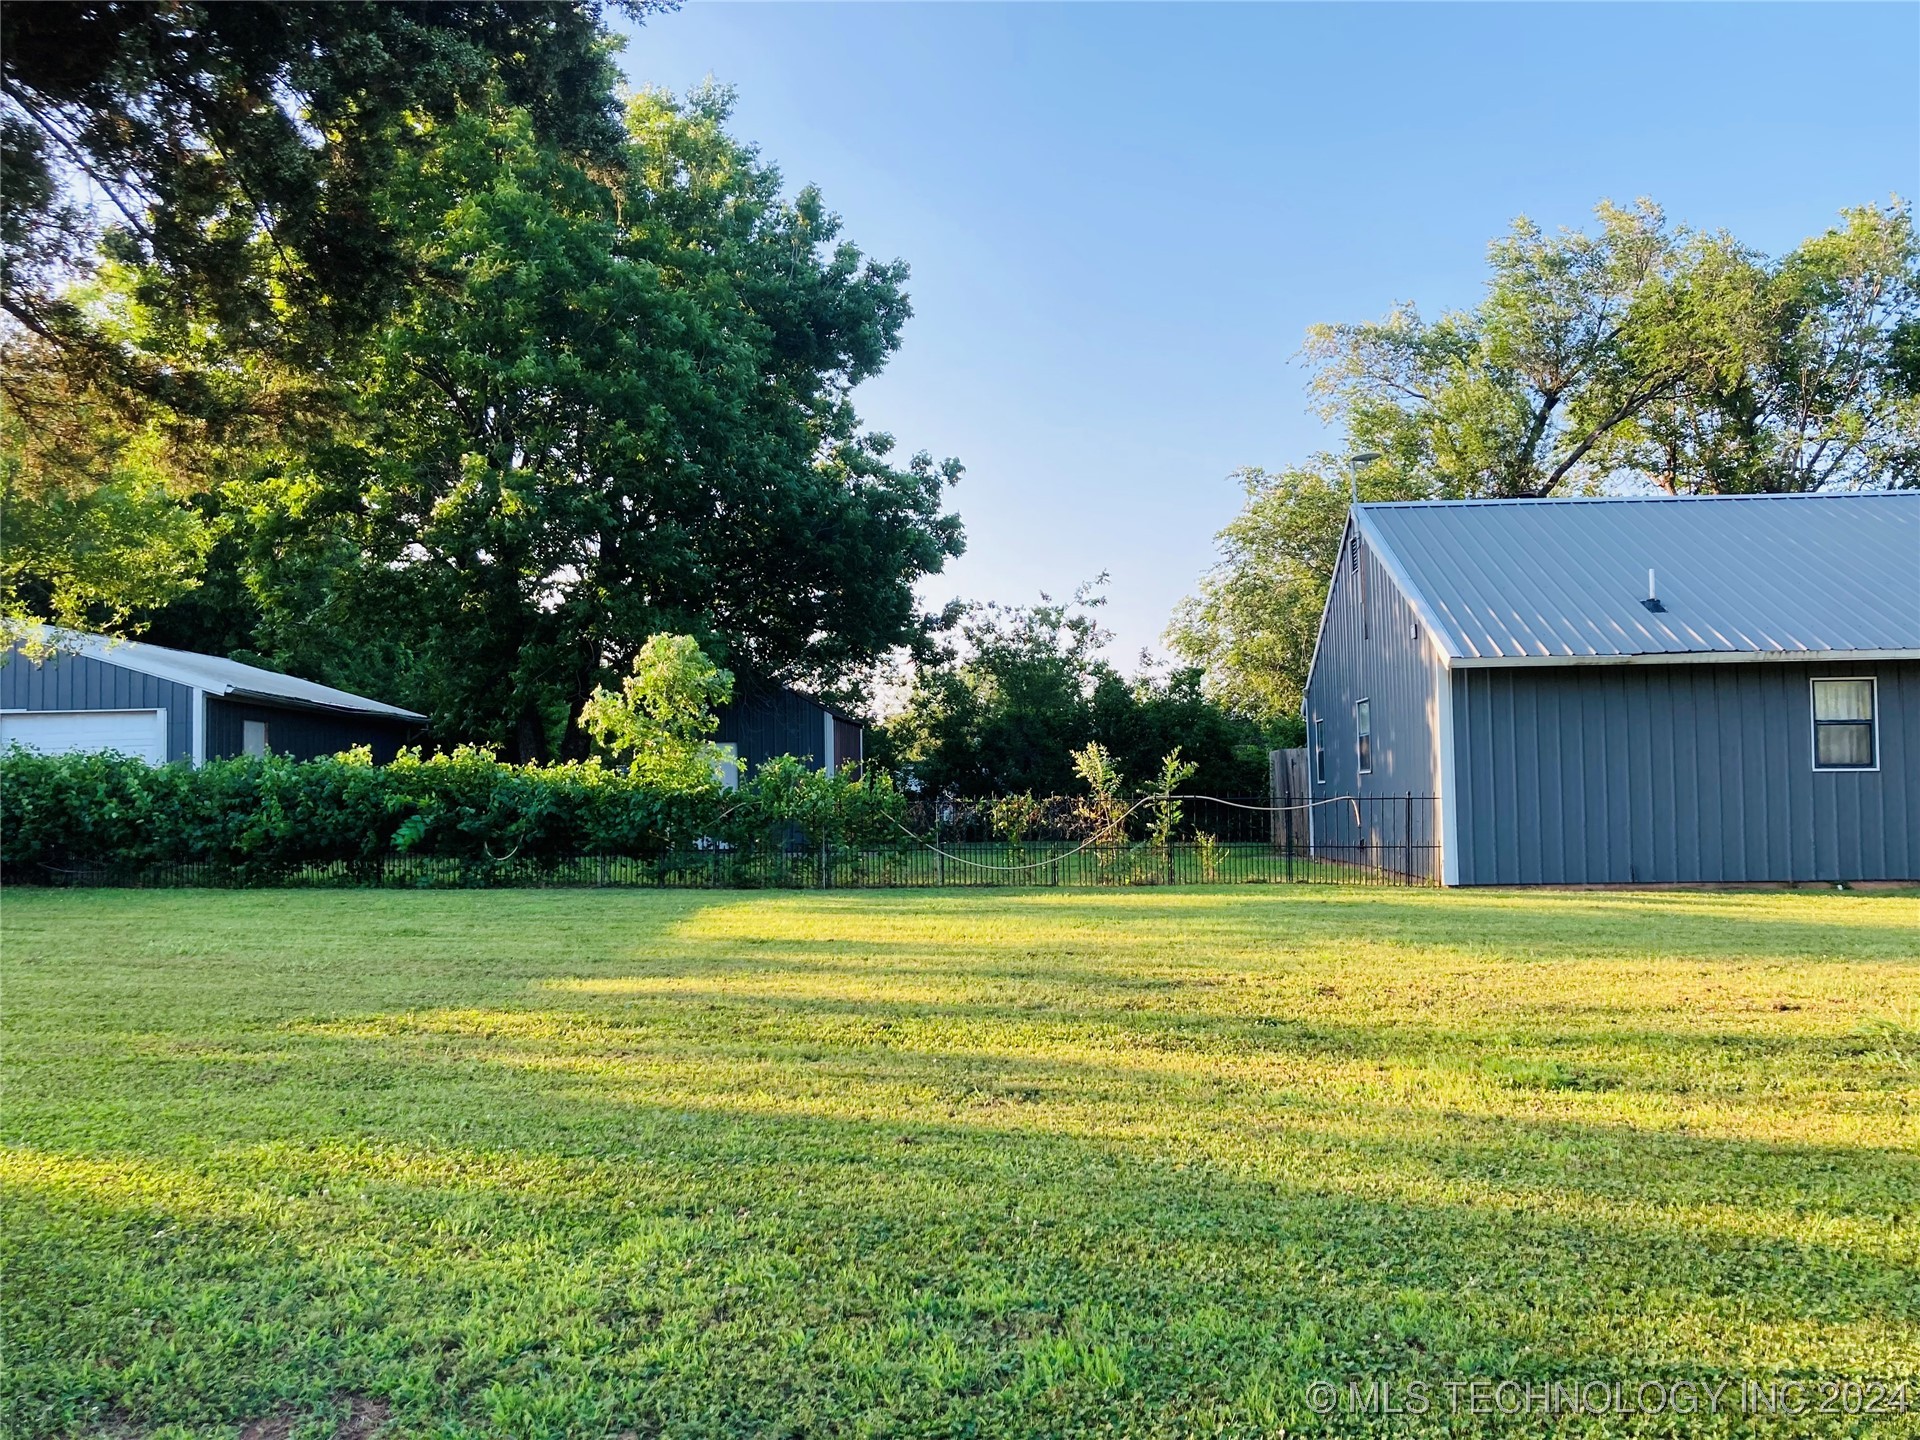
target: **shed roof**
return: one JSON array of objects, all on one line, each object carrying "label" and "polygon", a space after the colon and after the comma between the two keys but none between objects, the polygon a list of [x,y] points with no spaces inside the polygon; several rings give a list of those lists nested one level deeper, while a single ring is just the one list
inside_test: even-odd
[{"label": "shed roof", "polygon": [[417,722],[425,721],[425,715],[338,689],[233,660],[82,632],[48,627],[41,632],[58,652],[76,653],[204,691],[211,695]]},{"label": "shed roof", "polygon": [[[1355,523],[1426,623],[1450,664],[1553,663],[1671,658],[1920,657],[1920,491],[1692,498],[1628,497],[1495,501],[1373,503],[1356,506]],[[1663,611],[1645,607],[1650,569]]]}]

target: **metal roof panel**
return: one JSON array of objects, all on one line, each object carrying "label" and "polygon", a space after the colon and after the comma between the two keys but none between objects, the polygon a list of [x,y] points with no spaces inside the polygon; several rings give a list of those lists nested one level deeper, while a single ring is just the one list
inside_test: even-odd
[{"label": "metal roof panel", "polygon": [[426,720],[425,715],[310,681],[224,658],[48,626],[43,631],[55,650],[87,655],[101,661],[158,676],[218,697],[231,695],[416,722]]},{"label": "metal roof panel", "polygon": [[[1690,498],[1638,497],[1362,504],[1361,523],[1373,541],[1407,577],[1454,659],[1483,661],[1623,658],[1692,655],[1761,655],[1920,651],[1920,491]],[[1644,607],[1650,569],[1664,611]]]}]

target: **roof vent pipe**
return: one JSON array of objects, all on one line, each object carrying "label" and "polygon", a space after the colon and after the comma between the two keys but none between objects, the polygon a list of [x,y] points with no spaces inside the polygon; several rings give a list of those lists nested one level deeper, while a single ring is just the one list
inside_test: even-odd
[{"label": "roof vent pipe", "polygon": [[1350,500],[1353,505],[1359,504],[1358,487],[1358,476],[1361,468],[1381,458],[1379,452],[1364,451],[1351,454],[1348,458],[1348,465],[1350,481]]},{"label": "roof vent pipe", "polygon": [[1654,569],[1650,568],[1648,572],[1647,597],[1642,603],[1649,612],[1656,613],[1663,613],[1666,609],[1657,596],[1656,578]]}]

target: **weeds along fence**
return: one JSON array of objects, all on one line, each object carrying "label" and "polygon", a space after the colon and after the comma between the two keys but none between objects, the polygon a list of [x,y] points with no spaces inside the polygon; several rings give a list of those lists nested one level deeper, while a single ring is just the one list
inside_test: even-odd
[{"label": "weeds along fence", "polygon": [[1294,806],[1278,806],[1263,797],[1182,796],[1129,803],[1123,813],[1099,814],[1084,797],[966,802],[915,800],[901,819],[897,841],[857,846],[810,842],[797,834],[784,846],[749,852],[709,844],[656,856],[494,857],[462,858],[391,855],[358,860],[267,865],[175,864],[132,869],[79,865],[48,869],[34,880],[62,886],[243,888],[248,887],[437,889],[525,887],[680,889],[800,889],[1168,886],[1247,883],[1399,886],[1435,884],[1439,879],[1438,806],[1433,796],[1343,798]]}]

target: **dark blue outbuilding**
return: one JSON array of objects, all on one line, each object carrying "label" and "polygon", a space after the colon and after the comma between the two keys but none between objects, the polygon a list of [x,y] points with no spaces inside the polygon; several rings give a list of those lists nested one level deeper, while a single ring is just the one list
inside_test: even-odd
[{"label": "dark blue outbuilding", "polygon": [[67,630],[46,630],[29,646],[14,646],[0,661],[0,749],[15,744],[45,753],[115,751],[156,764],[274,753],[309,760],[366,745],[378,763],[390,762],[400,746],[420,736],[426,717],[404,708],[234,660]]},{"label": "dark blue outbuilding", "polygon": [[843,772],[857,775],[864,760],[864,726],[855,718],[811,696],[780,684],[741,678],[730,701],[718,710],[714,740],[722,754],[722,782],[730,787],[770,759],[781,756],[794,756],[809,768],[831,775]]},{"label": "dark blue outbuilding", "polygon": [[1394,844],[1394,836],[1346,833],[1381,826],[1395,796],[1431,809],[1437,879],[1460,885],[1920,881],[1920,491],[1704,498],[1633,498],[1362,504],[1353,508],[1325,608],[1304,702],[1316,845]]}]

